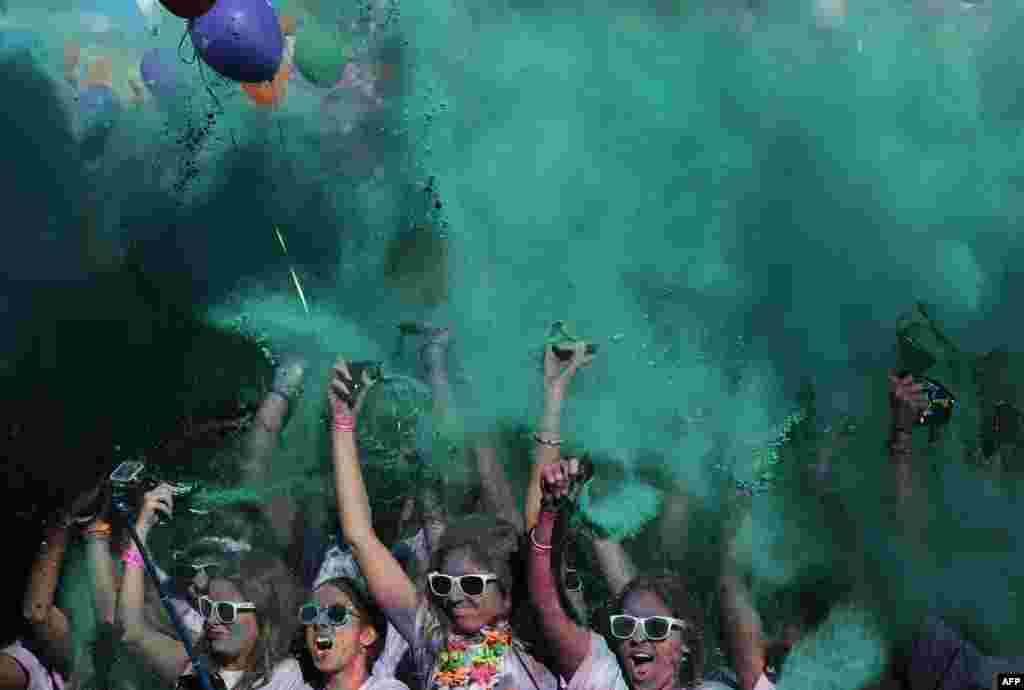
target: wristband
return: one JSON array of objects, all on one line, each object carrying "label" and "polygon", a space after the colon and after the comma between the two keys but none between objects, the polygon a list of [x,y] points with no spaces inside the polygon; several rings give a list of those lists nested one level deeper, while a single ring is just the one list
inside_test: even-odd
[{"label": "wristband", "polygon": [[144,559],[139,551],[137,546],[133,544],[130,548],[124,551],[122,555],[122,560],[127,567],[133,567],[139,569],[144,569],[145,565]]},{"label": "wristband", "polygon": [[332,420],[332,426],[335,431],[347,433],[351,433],[355,431],[356,427],[356,420],[354,415],[342,413],[336,413]]},{"label": "wristband", "polygon": [[537,541],[534,533],[536,528],[532,528],[529,532],[529,537],[532,544],[535,549],[546,552],[552,550],[552,545],[549,544],[547,545],[542,544]]},{"label": "wristband", "polygon": [[558,447],[562,445],[562,441],[560,438],[548,439],[541,437],[539,433],[536,433],[532,436],[536,443],[546,446],[551,447]]}]

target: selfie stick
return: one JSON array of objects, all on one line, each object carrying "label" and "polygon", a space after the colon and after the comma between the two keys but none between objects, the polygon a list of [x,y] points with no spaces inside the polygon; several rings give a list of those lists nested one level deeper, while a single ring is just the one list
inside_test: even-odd
[{"label": "selfie stick", "polygon": [[171,602],[171,598],[160,579],[155,566],[146,548],[139,538],[133,524],[129,523],[127,527],[129,533],[144,562],[146,570],[158,589],[161,602],[185,648],[186,652],[192,663],[192,667],[199,679],[203,690],[213,690],[209,677],[202,659],[196,656],[191,641],[189,633],[185,629],[180,617]]}]

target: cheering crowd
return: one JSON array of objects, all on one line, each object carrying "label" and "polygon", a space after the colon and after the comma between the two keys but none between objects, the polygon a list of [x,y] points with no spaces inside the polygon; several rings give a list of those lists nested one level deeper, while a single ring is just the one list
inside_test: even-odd
[{"label": "cheering crowd", "polygon": [[[730,528],[717,580],[717,640],[684,572],[641,572],[622,541],[579,529],[563,518],[593,469],[587,458],[562,454],[561,420],[573,383],[596,355],[580,341],[565,359],[549,345],[543,361],[544,412],[532,432],[533,456],[524,505],[519,506],[490,433],[466,433],[460,449],[479,481],[461,510],[453,509],[443,487],[425,481],[404,499],[398,538],[387,544],[375,522],[359,447],[359,415],[376,382],[371,371],[339,359],[330,371],[327,399],[338,533],[329,539],[308,527],[302,506],[284,492],[243,511],[225,511],[222,533],[204,535],[189,544],[177,544],[174,572],[165,572],[149,553],[153,528],[176,514],[174,485],[163,483],[144,493],[130,521],[115,519],[108,482],[83,494],[48,525],[24,592],[25,623],[0,651],[0,688],[9,689],[184,687],[209,690],[291,690],[486,689],[663,690],[682,688],[765,690],[784,682],[786,656],[823,621],[832,602],[803,597],[779,636],[768,639]],[[1023,660],[986,656],[942,619],[929,615],[909,638],[893,643],[884,668],[860,688],[990,688],[995,672],[1024,670]],[[900,509],[911,526],[918,482],[911,432],[933,402],[914,374],[890,375],[890,467]],[[245,481],[266,482],[279,440],[306,373],[302,360],[280,363],[273,383],[243,438]],[[433,392],[433,416],[443,424],[458,413],[448,371],[450,332],[424,325],[423,376]],[[610,596],[596,609],[577,566],[577,551],[590,548]],[[88,573],[84,607],[58,607],[58,592],[75,568]],[[84,564],[66,562],[72,540],[83,541]],[[661,549],[679,549],[666,534]]]}]

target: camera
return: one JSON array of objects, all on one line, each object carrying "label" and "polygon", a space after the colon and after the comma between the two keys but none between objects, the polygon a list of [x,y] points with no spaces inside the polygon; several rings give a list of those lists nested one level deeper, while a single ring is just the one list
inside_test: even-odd
[{"label": "camera", "polygon": [[[571,360],[574,354],[574,349],[571,345],[563,344],[561,345],[554,345],[553,350],[557,358],[563,362]],[[585,355],[593,355],[597,353],[598,349],[597,345],[588,343],[585,347]]]},{"label": "camera", "polygon": [[[557,358],[564,362],[571,360],[575,351],[575,343],[581,339],[576,337],[570,324],[564,321],[555,321],[551,326],[547,341],[547,345],[551,346]],[[585,354],[591,356],[597,353],[599,347],[595,344],[589,343],[585,345]]]},{"label": "camera", "polygon": [[925,426],[941,426],[949,421],[958,404],[954,396],[940,383],[930,378],[922,377],[920,383],[928,399],[928,406],[920,415],[918,423]]},{"label": "camera", "polygon": [[[143,495],[163,483],[170,484],[175,501],[186,500],[194,494],[197,487],[194,483],[172,482],[163,478],[151,468],[141,462],[127,461],[119,464],[108,478],[111,489],[111,501],[115,510],[121,513],[134,513],[140,507]],[[200,513],[205,512],[189,507],[190,512]]]},{"label": "camera", "polygon": [[375,361],[357,361],[348,364],[348,370],[351,377],[349,387],[349,395],[344,396],[345,401],[350,407],[354,406],[356,398],[364,385],[364,378],[368,378],[372,382],[377,382],[381,380],[382,376],[382,363]]}]

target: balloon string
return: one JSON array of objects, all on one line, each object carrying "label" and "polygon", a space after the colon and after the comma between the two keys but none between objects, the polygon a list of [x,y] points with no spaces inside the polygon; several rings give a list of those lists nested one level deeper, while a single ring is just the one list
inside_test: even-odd
[{"label": "balloon string", "polygon": [[218,113],[224,113],[224,108],[206,78],[203,69],[202,61],[199,57],[198,51],[193,42],[193,55],[191,59],[187,59],[182,55],[182,51],[186,38],[190,36],[188,24],[186,24],[186,28],[180,39],[177,51],[179,59],[185,64],[191,65],[198,63],[198,69],[200,74],[200,78],[206,90],[209,94],[214,103]]},{"label": "balloon string", "polygon": [[185,64],[194,64],[197,52],[193,45],[193,57],[190,61],[183,57],[181,52],[184,45],[185,40],[189,35],[187,24],[186,27],[179,42],[177,53],[180,60]]},{"label": "balloon string", "polygon": [[224,110],[223,106],[210,85],[205,76],[202,60],[198,60],[199,66],[199,72],[204,85],[211,98],[213,101],[218,113],[223,114]]}]

